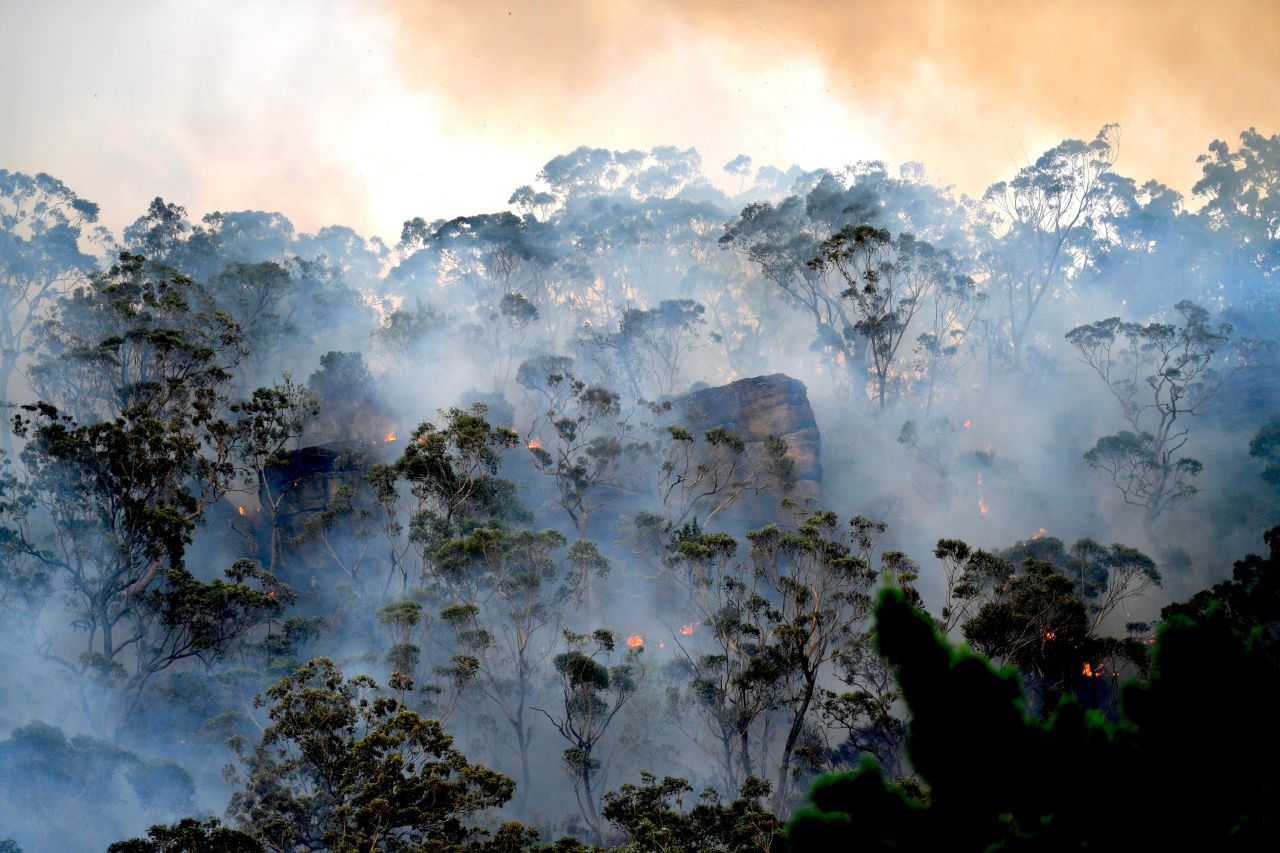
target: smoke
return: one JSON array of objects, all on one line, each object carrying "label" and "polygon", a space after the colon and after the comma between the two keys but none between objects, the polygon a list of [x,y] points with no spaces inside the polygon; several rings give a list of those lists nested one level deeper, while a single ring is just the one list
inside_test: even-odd
[{"label": "smoke", "polygon": [[[721,3],[568,2],[536,7],[488,2],[460,6],[392,1],[386,5],[396,22],[399,63],[411,85],[442,93],[469,125],[484,124],[529,138],[634,145],[649,139],[694,140],[712,161],[746,150],[767,161],[827,164],[872,156],[924,162],[944,180],[972,194],[1053,142],[1116,120],[1126,127],[1123,161],[1131,174],[1154,176],[1186,192],[1196,177],[1194,159],[1214,137],[1226,137],[1251,124],[1275,124],[1280,82],[1280,21],[1268,2],[1226,2],[1208,9],[1196,2],[1062,2],[1015,4],[989,0],[975,2]],[[520,82],[522,98],[503,97],[513,80]],[[791,136],[780,125],[805,131]]]}]

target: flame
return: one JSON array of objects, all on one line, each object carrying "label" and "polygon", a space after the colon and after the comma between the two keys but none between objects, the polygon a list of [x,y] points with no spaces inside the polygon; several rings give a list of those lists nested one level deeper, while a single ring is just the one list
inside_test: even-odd
[{"label": "flame", "polygon": [[972,425],[971,419],[965,419],[963,423],[963,428],[970,429]]},{"label": "flame", "polygon": [[540,449],[542,446],[540,442],[537,438],[531,438],[526,446],[530,449]]},{"label": "flame", "polygon": [[1046,535],[1046,528],[1040,527],[1035,535],[1029,538],[1032,541],[1042,538]]},{"label": "flame", "polygon": [[1082,669],[1082,675],[1085,677],[1102,677],[1101,666],[1098,671],[1094,670],[1089,662],[1085,662]]},{"label": "flame", "polygon": [[978,506],[981,514],[984,515],[988,514],[989,508],[985,503],[982,498],[978,498]]},{"label": "flame", "polygon": [[1056,632],[1052,631],[1046,631],[1043,637],[1047,640],[1052,640],[1056,638]]},{"label": "flame", "polygon": [[685,625],[681,627],[680,632],[683,635],[692,635],[695,630],[695,623],[691,623]]},{"label": "flame", "polygon": [[244,516],[246,513],[245,508],[242,506],[238,506],[237,509],[239,515]]},{"label": "flame", "polygon": [[626,640],[627,645],[632,648],[643,648],[644,644],[643,638],[639,635],[631,635]]},{"label": "flame", "polygon": [[396,433],[393,431],[389,431],[385,437],[384,442],[388,443],[396,441],[397,439]]}]

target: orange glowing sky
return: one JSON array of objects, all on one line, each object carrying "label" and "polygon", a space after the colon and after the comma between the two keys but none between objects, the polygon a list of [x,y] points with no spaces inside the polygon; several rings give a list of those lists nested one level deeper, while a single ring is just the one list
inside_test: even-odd
[{"label": "orange glowing sky", "polygon": [[157,193],[197,211],[251,208],[282,210],[303,230],[340,222],[393,239],[405,218],[455,215],[496,209],[549,158],[581,144],[630,149],[665,144],[699,147],[708,174],[740,152],[763,164],[837,167],[857,159],[922,160],[933,177],[972,195],[1063,137],[1089,137],[1108,120],[1122,123],[1120,172],[1161,179],[1186,192],[1198,174],[1195,158],[1213,138],[1232,139],[1248,125],[1268,134],[1280,131],[1280,2],[1099,2],[940,2],[641,2],[633,0],[547,2],[297,2],[23,3],[0,0],[0,168],[50,172],[104,207],[104,221],[115,227],[132,220]]}]

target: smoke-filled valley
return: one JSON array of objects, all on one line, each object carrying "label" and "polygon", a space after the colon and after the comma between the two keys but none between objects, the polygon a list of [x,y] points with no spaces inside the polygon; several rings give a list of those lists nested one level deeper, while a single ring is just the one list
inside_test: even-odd
[{"label": "smoke-filled valley", "polygon": [[1167,841],[1254,849],[1274,835],[1268,762],[1280,749],[1262,697],[1277,672],[1280,493],[1280,138],[1253,131],[1207,145],[1192,196],[1126,173],[1116,125],[1037,153],[976,199],[930,181],[927,165],[862,162],[815,171],[755,164],[746,153],[719,167],[690,149],[612,150],[584,147],[554,157],[497,212],[407,221],[393,242],[337,224],[304,234],[281,211],[196,211],[160,197],[118,233],[99,225],[100,208],[54,176],[0,170],[0,400],[6,402],[0,501],[0,850],[795,850],[865,842],[869,847],[1111,847]]}]

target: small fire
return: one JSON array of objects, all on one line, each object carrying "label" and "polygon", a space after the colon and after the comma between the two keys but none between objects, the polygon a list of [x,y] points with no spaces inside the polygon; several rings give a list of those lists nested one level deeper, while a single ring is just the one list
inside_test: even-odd
[{"label": "small fire", "polygon": [[1029,538],[1032,541],[1042,538],[1046,535],[1046,528],[1040,527],[1035,535]]},{"label": "small fire", "polygon": [[691,623],[685,625],[681,627],[680,632],[683,635],[692,635],[695,630],[695,623]]},{"label": "small fire", "polygon": [[540,442],[537,438],[531,438],[526,446],[530,449],[540,449],[542,446]]},{"label": "small fire", "polygon": [[629,647],[638,649],[644,647],[644,639],[639,635],[631,635],[626,639],[626,643]]},{"label": "small fire", "polygon": [[971,419],[965,419],[963,423],[963,428],[970,429],[972,425]]},{"label": "small fire", "polygon": [[981,514],[984,515],[988,514],[989,508],[985,503],[982,498],[978,498],[978,506]]},{"label": "small fire", "polygon": [[1100,671],[1094,671],[1094,670],[1089,662],[1085,662],[1083,666],[1082,673],[1083,677],[1102,677],[1103,673]]},{"label": "small fire", "polygon": [[244,516],[246,513],[245,508],[242,506],[238,506],[237,509],[239,515]]},{"label": "small fire", "polygon": [[396,433],[393,431],[389,431],[384,438],[384,442],[388,443],[396,441],[397,439]]},{"label": "small fire", "polygon": [[1052,640],[1056,638],[1056,632],[1052,631],[1046,631],[1043,637],[1047,640]]}]

